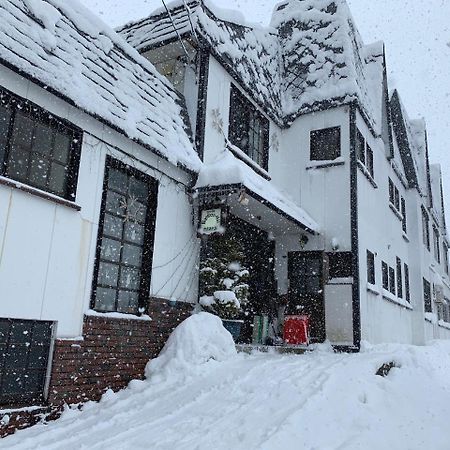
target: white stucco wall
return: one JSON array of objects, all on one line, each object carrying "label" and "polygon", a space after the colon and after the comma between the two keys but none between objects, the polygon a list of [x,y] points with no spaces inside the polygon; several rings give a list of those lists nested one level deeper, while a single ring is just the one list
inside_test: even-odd
[{"label": "white stucco wall", "polygon": [[[106,156],[110,155],[158,179],[159,189],[152,276],[150,294],[160,298],[194,302],[197,295],[197,280],[198,244],[190,199],[185,186],[191,184],[191,176],[80,111],[0,65],[0,78],[2,86],[15,94],[32,101],[54,114],[70,121],[84,130],[77,192],[75,202],[81,209],[79,211],[21,191],[17,189],[0,185],[0,282],[1,290],[0,317],[51,320],[58,320],[58,337],[74,337],[81,334],[83,312],[89,309],[105,163]],[[133,156],[126,156],[122,150]]]}]

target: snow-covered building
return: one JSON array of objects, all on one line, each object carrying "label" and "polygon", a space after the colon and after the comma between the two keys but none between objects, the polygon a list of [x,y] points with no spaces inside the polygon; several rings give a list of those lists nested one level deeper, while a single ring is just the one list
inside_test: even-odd
[{"label": "snow-covered building", "polygon": [[362,340],[424,343],[425,339],[450,336],[448,324],[448,240],[445,225],[439,167],[429,166],[425,124],[408,120],[396,93],[389,93],[384,46],[381,42],[364,46],[345,0],[288,0],[276,5],[270,28],[247,24],[239,14],[220,10],[205,1],[181,1],[120,29],[119,33],[171,81],[185,98],[203,165],[195,187],[200,218],[216,214],[216,224],[224,221],[227,235],[241,240],[249,259],[252,313],[276,317],[283,313],[303,312],[311,316],[311,337],[313,341],[330,340],[337,348],[358,349]]},{"label": "snow-covered building", "polygon": [[345,0],[289,0],[277,4],[270,27],[249,26],[239,15],[217,9],[206,1],[181,1],[114,32],[77,3],[60,0],[7,0],[0,5],[0,282],[0,406],[46,401],[56,405],[99,397],[106,388],[122,388],[130,379],[143,376],[145,362],[159,351],[171,329],[198,303],[199,263],[219,235],[240,243],[249,275],[249,302],[241,341],[252,343],[254,318],[269,318],[269,337],[276,340],[286,314],[309,314],[312,342],[328,340],[338,348],[358,351],[361,341],[422,343],[431,338],[450,338],[448,247],[440,168],[429,164],[425,124],[408,118],[397,92],[389,93],[383,44],[363,45]]},{"label": "snow-covered building", "polygon": [[197,296],[197,275],[198,243],[193,219],[191,190],[201,163],[192,143],[190,128],[182,99],[163,76],[119,36],[76,2],[9,0],[0,4],[0,371],[0,406],[72,403],[97,398],[107,389],[124,387],[131,379],[142,377],[146,362],[158,353],[172,329],[190,313]]}]

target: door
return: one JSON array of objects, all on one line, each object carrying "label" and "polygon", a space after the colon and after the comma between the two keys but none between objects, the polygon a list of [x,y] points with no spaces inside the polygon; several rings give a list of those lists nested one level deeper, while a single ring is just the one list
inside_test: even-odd
[{"label": "door", "polygon": [[287,314],[306,314],[310,316],[310,333],[312,342],[323,342],[325,339],[325,319],[324,296],[324,253],[320,252],[290,252],[288,262],[289,292]]}]

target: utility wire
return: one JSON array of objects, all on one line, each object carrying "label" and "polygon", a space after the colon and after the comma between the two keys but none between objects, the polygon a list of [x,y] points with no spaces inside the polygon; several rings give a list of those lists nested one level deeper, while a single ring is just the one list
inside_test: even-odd
[{"label": "utility wire", "polygon": [[163,4],[174,29],[180,42],[184,52],[187,59],[187,63],[189,63],[190,58],[187,50],[176,26],[172,16],[165,2],[165,0],[161,0]]}]

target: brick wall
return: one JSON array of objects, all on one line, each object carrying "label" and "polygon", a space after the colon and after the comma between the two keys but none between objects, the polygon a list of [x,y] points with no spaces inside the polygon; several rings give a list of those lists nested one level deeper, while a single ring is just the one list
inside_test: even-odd
[{"label": "brick wall", "polygon": [[94,316],[84,316],[83,340],[56,340],[48,400],[51,405],[57,405],[84,402],[88,400],[98,400],[107,389],[118,390],[125,387],[133,379],[143,379],[146,362],[157,356],[173,329],[191,313],[192,305],[179,302],[172,306],[167,301],[154,299],[149,302],[148,312],[152,321]]}]

